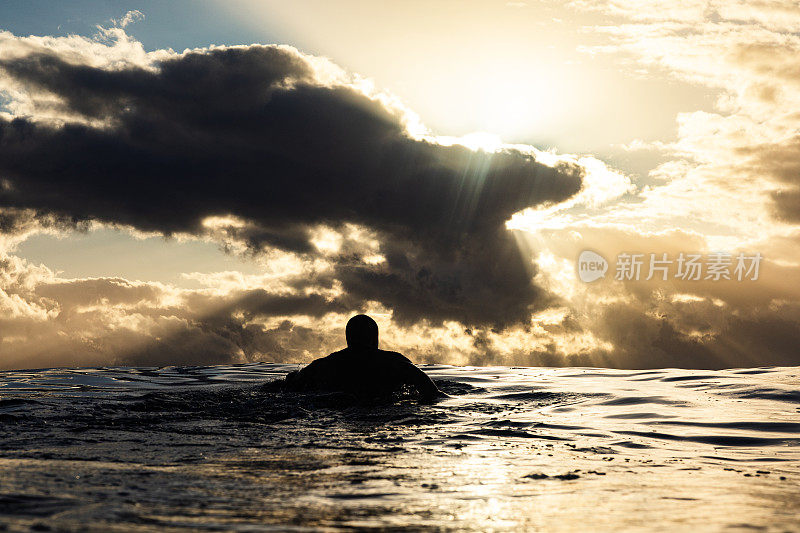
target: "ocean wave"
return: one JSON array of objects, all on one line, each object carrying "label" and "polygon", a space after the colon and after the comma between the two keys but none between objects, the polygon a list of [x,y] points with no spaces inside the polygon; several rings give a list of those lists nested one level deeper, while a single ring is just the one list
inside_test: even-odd
[{"label": "ocean wave", "polygon": [[[427,513],[430,529],[483,529],[496,507],[520,514],[545,497],[568,506],[588,495],[636,493],[643,485],[649,502],[665,500],[689,513],[728,501],[734,493],[741,503],[766,492],[796,511],[800,509],[789,488],[800,479],[800,423],[796,369],[709,371],[664,370],[639,372],[593,369],[423,367],[449,397],[435,404],[418,404],[413,394],[402,393],[371,402],[336,393],[294,393],[283,390],[278,381],[296,365],[249,364],[214,367],[51,369],[0,373],[0,521],[16,529],[41,528],[48,517],[58,516],[65,529],[247,529],[268,523],[322,529],[369,523],[378,528],[420,525],[419,513]],[[546,493],[556,485],[573,487],[564,493]]]}]

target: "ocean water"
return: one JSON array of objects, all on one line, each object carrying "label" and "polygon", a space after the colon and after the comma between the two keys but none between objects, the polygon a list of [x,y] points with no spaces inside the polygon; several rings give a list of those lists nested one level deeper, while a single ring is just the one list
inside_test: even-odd
[{"label": "ocean water", "polygon": [[163,531],[202,530],[247,531],[388,530],[406,528],[425,531],[622,531],[800,531],[800,368],[766,368],[717,371],[662,370],[632,371],[580,368],[529,368],[422,366],[451,397],[434,405],[419,405],[409,397],[370,406],[341,395],[301,395],[282,392],[269,384],[297,366],[272,364],[199,367],[62,369],[0,372],[0,530]]}]

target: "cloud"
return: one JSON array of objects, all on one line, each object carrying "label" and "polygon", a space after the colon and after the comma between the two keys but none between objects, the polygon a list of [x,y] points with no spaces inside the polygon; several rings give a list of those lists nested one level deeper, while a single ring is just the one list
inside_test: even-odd
[{"label": "cloud", "polygon": [[129,25],[135,22],[140,21],[145,19],[145,15],[141,11],[137,10],[131,10],[126,13],[120,20],[114,21],[119,28],[125,28]]},{"label": "cloud", "polygon": [[[568,156],[498,143],[497,154],[471,150],[461,144],[488,140],[486,135],[466,139],[438,138],[425,131],[407,108],[326,60],[278,46],[221,47],[177,53],[162,50],[147,53],[119,27],[101,31],[101,39],[18,37],[0,32],[0,88],[10,99],[0,118],[0,226],[6,251],[34,231],[60,231],[106,223],[152,233],[214,240],[231,253],[247,254],[264,267],[263,274],[247,276],[234,272],[186,274],[200,289],[111,278],[69,279],[5,253],[0,260],[0,360],[9,367],[61,364],[199,364],[261,360],[304,362],[341,346],[343,322],[356,310],[372,313],[381,325],[382,345],[405,353],[420,363],[714,368],[796,363],[800,316],[798,234],[798,85],[794,73],[799,42],[786,3],[649,2],[646,10],[635,2],[573,2],[570,6],[629,19],[634,23],[597,28],[591,40],[607,42],[589,50],[618,54],[624,69],[657,68],[718,94],[717,109],[680,113],[675,140],[629,143],[640,150],[657,149],[664,162],[653,169],[646,187],[589,155]],[[578,282],[573,263],[582,249],[594,249],[610,259],[624,250],[651,253],[707,252],[718,248],[765,254],[759,282]]]},{"label": "cloud", "polygon": [[235,363],[264,359],[281,362],[309,360],[340,345],[343,338],[335,324],[346,321],[348,309],[342,302],[314,292],[292,290],[291,279],[281,287],[281,294],[247,287],[229,287],[222,292],[207,288],[192,290],[151,282],[137,282],[116,278],[62,278],[45,266],[31,264],[13,255],[1,254],[0,259],[0,368],[31,368],[49,366],[142,365],[206,364]]},{"label": "cloud", "polygon": [[[558,316],[534,315],[532,330],[543,327],[539,340],[529,338],[527,352],[505,342],[502,336],[485,335],[481,342],[486,361],[524,361],[528,364],[576,364],[642,368],[673,366],[697,368],[798,364],[800,360],[792,347],[797,343],[800,266],[796,253],[797,225],[800,215],[797,130],[800,89],[797,82],[798,18],[784,15],[797,7],[794,2],[648,2],[645,10],[640,2],[570,2],[573,8],[612,14],[614,24],[594,27],[594,37],[602,43],[585,51],[612,54],[622,67],[640,69],[639,75],[666,72],[672,77],[703,86],[718,95],[715,109],[678,114],[676,139],[648,143],[668,160],[651,171],[652,183],[597,209],[574,210],[568,202],[517,214],[513,226],[525,230],[539,268],[537,284],[560,296],[561,311]],[[574,260],[583,249],[598,250],[609,259],[624,251],[651,253],[707,252],[718,250],[761,252],[765,257],[759,281],[751,283],[602,282],[587,286],[576,280]]]},{"label": "cloud", "polygon": [[33,101],[46,101],[46,116],[62,115],[60,123],[31,116],[0,119],[0,174],[10,185],[0,193],[0,206],[51,214],[74,221],[97,221],[166,234],[207,234],[204,219],[231,215],[245,222],[228,228],[229,234],[256,252],[272,247],[310,256],[317,254],[311,232],[320,226],[338,229],[353,223],[375,234],[386,261],[376,265],[355,254],[336,258],[335,273],[356,304],[374,300],[389,305],[403,321],[456,319],[465,323],[506,325],[527,320],[530,311],[548,300],[543,291],[531,284],[529,259],[521,255],[503,224],[516,212],[528,207],[562,201],[580,191],[584,170],[577,164],[562,162],[549,166],[536,161],[534,155],[513,149],[488,153],[410,136],[404,111],[369,93],[327,64],[286,47],[256,45],[191,51],[158,60],[151,67],[139,65],[94,66],[43,48],[0,61],[2,72],[28,91]]},{"label": "cloud", "polygon": [[[796,223],[800,217],[799,203],[800,174],[796,173],[798,116],[796,110],[800,100],[800,84],[796,75],[800,46],[800,19],[795,2],[778,0],[751,2],[647,2],[647,9],[642,9],[642,2],[624,1],[608,2],[571,2],[573,7],[624,17],[620,24],[593,27],[594,31],[607,36],[607,42],[586,51],[616,54],[647,69],[667,71],[670,76],[721,91],[714,111],[685,112],[678,116],[678,138],[673,142],[660,145],[675,156],[693,160],[694,166],[663,189],[681,195],[680,202],[672,202],[669,206],[679,208],[697,203],[715,207],[717,214],[705,216],[707,225],[725,224],[745,212],[751,221],[746,230],[756,236],[770,231],[776,222]],[[725,208],[719,210],[718,194],[726,195]],[[657,192],[659,204],[666,206],[663,195]]]}]

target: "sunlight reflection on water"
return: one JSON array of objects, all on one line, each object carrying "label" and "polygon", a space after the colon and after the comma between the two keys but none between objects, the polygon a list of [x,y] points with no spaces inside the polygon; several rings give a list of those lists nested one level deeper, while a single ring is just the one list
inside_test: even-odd
[{"label": "sunlight reflection on water", "polygon": [[421,406],[406,398],[393,404],[363,405],[337,395],[291,395],[261,385],[285,374],[293,365],[252,364],[235,366],[15,371],[0,374],[0,522],[13,531],[32,528],[157,530],[180,528],[260,530],[270,525],[284,528],[385,528],[410,526],[424,530],[509,531],[523,529],[567,530],[776,528],[794,530],[800,506],[797,483],[800,478],[800,368],[779,368],[721,371],[506,368],[424,367],[452,398],[435,405]]}]

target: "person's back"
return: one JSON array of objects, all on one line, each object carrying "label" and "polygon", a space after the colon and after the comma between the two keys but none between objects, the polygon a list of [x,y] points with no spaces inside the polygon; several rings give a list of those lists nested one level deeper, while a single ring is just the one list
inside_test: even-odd
[{"label": "person's back", "polygon": [[378,325],[367,315],[358,315],[349,320],[346,328],[347,348],[316,360],[301,370],[288,375],[286,381],[287,386],[295,390],[314,391],[337,391],[349,393],[364,397],[374,397],[387,395],[407,385],[416,388],[423,399],[432,399],[442,394],[426,374],[412,364],[410,360],[398,353],[378,349]]}]

